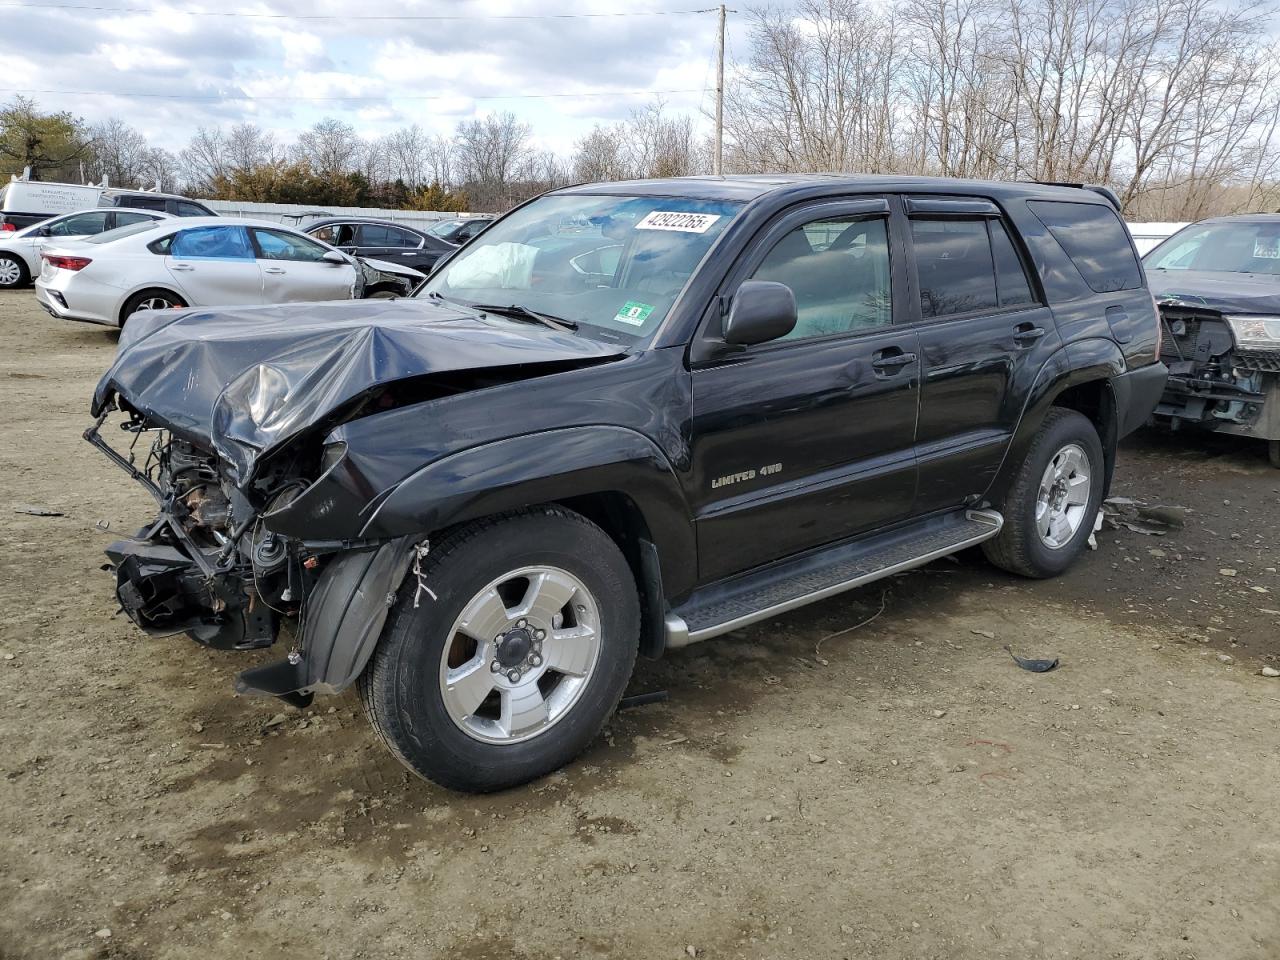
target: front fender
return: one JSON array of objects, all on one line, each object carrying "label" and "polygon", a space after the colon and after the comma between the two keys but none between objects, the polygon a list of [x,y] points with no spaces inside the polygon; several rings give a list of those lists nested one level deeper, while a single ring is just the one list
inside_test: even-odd
[{"label": "front fender", "polygon": [[466,521],[527,506],[610,492],[624,493],[639,509],[659,554],[665,593],[676,596],[693,585],[696,575],[696,552],[690,511],[670,463],[653,441],[632,429],[601,425],[548,430],[480,445],[437,460],[401,481],[381,502],[360,533],[361,538],[376,539],[422,534]]}]

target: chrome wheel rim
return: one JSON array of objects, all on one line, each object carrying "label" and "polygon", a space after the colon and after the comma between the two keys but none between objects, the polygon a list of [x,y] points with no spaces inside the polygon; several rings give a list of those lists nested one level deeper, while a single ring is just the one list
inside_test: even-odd
[{"label": "chrome wheel rim", "polygon": [[0,258],[0,286],[15,286],[20,282],[22,274],[20,266],[15,260],[8,258]]},{"label": "chrome wheel rim", "polygon": [[599,610],[595,599],[580,579],[565,570],[547,566],[521,567],[494,580],[472,597],[455,620],[444,645],[439,668],[439,689],[446,710],[452,722],[473,739],[492,744],[517,743],[540,735],[568,714],[579,700],[598,664],[601,645]]},{"label": "chrome wheel rim", "polygon": [[147,310],[158,310],[175,308],[178,305],[163,297],[152,297],[140,301],[134,312],[139,312]]},{"label": "chrome wheel rim", "polygon": [[1060,549],[1070,543],[1086,520],[1092,484],[1091,467],[1088,457],[1083,448],[1076,444],[1067,444],[1050,459],[1040,483],[1035,510],[1035,525],[1041,541],[1051,549]]}]

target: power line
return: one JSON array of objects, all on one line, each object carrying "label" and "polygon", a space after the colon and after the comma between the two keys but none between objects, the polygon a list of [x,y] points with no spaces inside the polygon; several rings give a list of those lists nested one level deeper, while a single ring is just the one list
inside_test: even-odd
[{"label": "power line", "polygon": [[606,91],[499,95],[402,95],[392,94],[360,96],[322,97],[288,96],[260,96],[245,94],[188,95],[144,92],[122,92],[102,91],[0,88],[0,93],[24,95],[106,96],[125,98],[141,98],[208,102],[228,100],[261,101],[338,102],[357,102],[391,100],[433,101],[465,99],[482,101],[609,97],[666,94],[705,93],[705,88],[658,90],[610,90]]},{"label": "power line", "polygon": [[300,14],[242,11],[205,11],[144,7],[119,7],[55,3],[0,2],[0,8],[29,8],[96,12],[112,14],[147,14],[174,13],[188,16],[319,21],[475,21],[494,20],[523,21],[672,16],[694,15],[718,12],[718,8],[554,14],[458,15],[430,15],[404,14],[400,15],[324,14]]}]

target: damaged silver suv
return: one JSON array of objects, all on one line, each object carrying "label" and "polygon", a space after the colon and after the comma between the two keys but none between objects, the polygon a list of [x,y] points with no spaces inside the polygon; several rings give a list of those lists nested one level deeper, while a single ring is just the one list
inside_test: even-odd
[{"label": "damaged silver suv", "polygon": [[[391,750],[415,772],[452,788],[486,791],[523,782],[561,766],[589,744],[621,697],[637,657],[709,638],[978,544],[998,567],[1029,577],[1055,576],[1082,555],[1113,471],[1117,440],[1147,419],[1165,383],[1154,304],[1113,198],[1079,187],[887,177],[778,176],[685,179],[577,186],[543,196],[509,213],[448,258],[412,299],[159,312],[130,319],[116,361],[97,388],[88,438],[145,486],[160,508],[151,526],[108,547],[121,606],[149,634],[185,633],[208,646],[243,649],[285,642],[287,655],[239,674],[239,691],[274,695],[296,704],[358,684],[369,716]],[[108,417],[125,432],[107,442]]]}]

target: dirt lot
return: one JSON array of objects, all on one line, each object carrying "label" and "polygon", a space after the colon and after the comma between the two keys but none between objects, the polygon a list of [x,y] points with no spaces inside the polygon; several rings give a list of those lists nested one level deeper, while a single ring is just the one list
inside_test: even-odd
[{"label": "dirt lot", "polygon": [[[1185,526],[1159,538],[1123,528],[1102,533],[1100,549],[1059,582],[1015,581],[967,555],[640,667],[633,690],[669,689],[670,702],[623,711],[580,763],[529,788],[483,798],[453,795],[408,777],[377,745],[352,694],[320,702],[305,714],[231,694],[231,680],[248,655],[205,651],[184,640],[149,640],[114,614],[100,547],[145,519],[147,496],[80,441],[89,393],[115,347],[107,331],[49,320],[25,291],[0,295],[0,539],[0,958],[673,958],[1201,958],[1280,958],[1280,680],[1258,676],[1261,665],[1280,662],[1280,479],[1258,447],[1143,434],[1126,444],[1114,494],[1186,508]],[[1018,670],[1000,647],[1007,642],[1024,655],[1062,657],[1059,670],[1041,676]],[[53,507],[64,517],[14,513],[21,503]],[[817,641],[872,616],[862,629]]]}]

